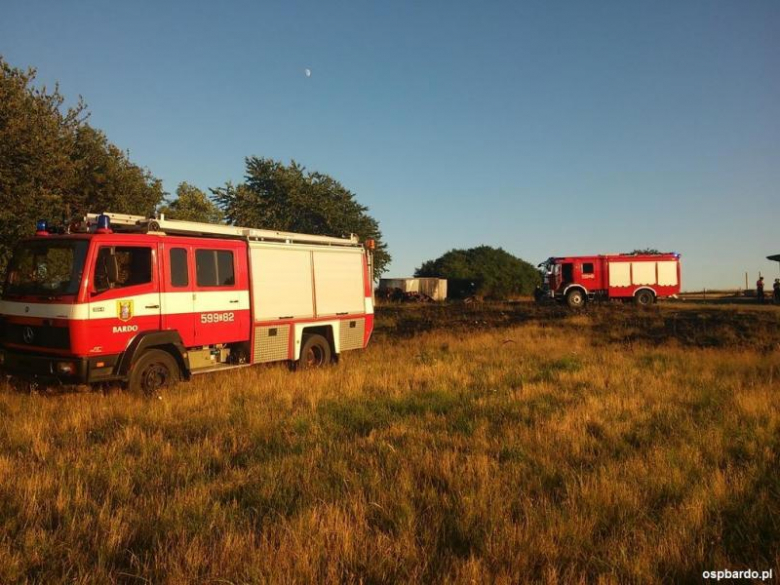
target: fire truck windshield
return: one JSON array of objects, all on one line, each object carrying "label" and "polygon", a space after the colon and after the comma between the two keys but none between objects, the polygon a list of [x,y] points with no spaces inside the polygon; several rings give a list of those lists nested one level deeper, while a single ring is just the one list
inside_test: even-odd
[{"label": "fire truck windshield", "polygon": [[84,240],[68,240],[51,238],[24,242],[17,247],[8,268],[3,295],[43,295],[47,296],[76,295],[82,278],[88,243]]}]

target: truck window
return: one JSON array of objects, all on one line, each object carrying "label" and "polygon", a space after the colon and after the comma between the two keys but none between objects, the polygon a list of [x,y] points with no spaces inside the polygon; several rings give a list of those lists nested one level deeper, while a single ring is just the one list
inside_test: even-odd
[{"label": "truck window", "polygon": [[226,250],[196,250],[195,254],[196,258],[196,282],[199,287],[231,286],[235,285],[235,281],[233,257],[233,252]]},{"label": "truck window", "polygon": [[189,285],[188,271],[187,250],[183,248],[172,248],[170,251],[170,275],[172,287],[185,287]]},{"label": "truck window", "polygon": [[104,246],[99,248],[94,274],[95,287],[97,291],[102,291],[150,283],[152,279],[152,263],[151,258],[152,252],[150,247],[125,247],[121,246],[111,247]]},{"label": "truck window", "polygon": [[583,263],[582,266],[582,274],[593,274],[594,272],[594,264],[592,263]]},{"label": "truck window", "polygon": [[6,294],[19,295],[23,294],[68,295],[76,294],[82,279],[88,244],[86,241],[71,241],[41,238],[40,240],[24,242],[16,249],[8,268],[5,290]]}]

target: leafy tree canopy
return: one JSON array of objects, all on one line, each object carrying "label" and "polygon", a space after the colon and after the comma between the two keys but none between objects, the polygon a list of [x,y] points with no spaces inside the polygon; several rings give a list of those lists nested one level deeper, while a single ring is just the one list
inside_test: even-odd
[{"label": "leafy tree canopy", "polygon": [[88,115],[85,104],[80,100],[74,107],[64,108],[64,99],[56,85],[53,91],[35,87],[36,70],[32,69],[23,70],[12,67],[0,55],[0,270],[7,260],[11,248],[17,240],[33,233],[36,219],[45,218],[53,222],[66,221],[90,211],[108,210],[127,213],[150,214],[163,198],[163,185],[146,170],[130,162],[126,153],[109,142],[103,133],[87,124]]},{"label": "leafy tree canopy", "polygon": [[304,167],[293,161],[288,165],[268,158],[248,157],[246,161],[245,181],[237,185],[228,182],[224,187],[211,190],[228,223],[268,229],[323,235],[340,236],[355,233],[363,240],[373,238],[377,244],[374,259],[375,276],[382,274],[390,260],[377,220],[367,214],[368,208],[358,203],[354,194],[330,176],[317,172],[307,172]]},{"label": "leafy tree canopy", "polygon": [[510,254],[502,249],[488,246],[480,246],[476,248],[451,250],[437,259],[424,262],[415,272],[415,276],[444,278],[455,281],[469,281],[474,283],[473,294],[489,298],[502,299],[510,296],[531,294],[540,281],[539,272],[534,266]]},{"label": "leafy tree canopy", "polygon": [[196,187],[185,182],[181,182],[177,188],[175,199],[159,209],[160,212],[165,214],[166,218],[197,222],[214,223],[222,223],[224,218],[222,212],[204,192]]}]

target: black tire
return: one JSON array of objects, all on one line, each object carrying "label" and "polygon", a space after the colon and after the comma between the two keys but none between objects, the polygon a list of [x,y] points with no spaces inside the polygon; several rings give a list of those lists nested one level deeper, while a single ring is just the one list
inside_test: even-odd
[{"label": "black tire", "polygon": [[166,351],[155,349],[151,349],[144,352],[136,362],[132,365],[129,378],[129,389],[133,392],[139,393],[149,397],[159,396],[164,390],[173,386],[180,380],[181,374],[179,366],[174,357]]},{"label": "black tire", "polygon": [[300,357],[297,363],[297,368],[302,370],[319,368],[327,366],[331,363],[332,355],[330,344],[323,336],[316,334],[304,334]]},{"label": "black tire", "polygon": [[655,299],[654,295],[651,291],[647,290],[642,290],[637,292],[635,296],[635,303],[639,306],[649,306],[653,304]]},{"label": "black tire", "polygon": [[586,299],[584,293],[579,289],[573,289],[567,293],[566,298],[567,305],[571,308],[577,309],[581,308],[585,305]]}]

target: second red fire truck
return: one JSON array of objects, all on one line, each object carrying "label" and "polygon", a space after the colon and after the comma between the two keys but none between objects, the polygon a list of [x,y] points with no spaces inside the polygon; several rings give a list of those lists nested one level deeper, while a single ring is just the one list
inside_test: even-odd
[{"label": "second red fire truck", "polygon": [[120,382],[151,395],[179,379],[206,372],[274,361],[290,361],[306,369],[335,361],[342,352],[366,347],[373,329],[372,274],[372,240],[360,244],[356,236],[344,238],[291,233],[106,213],[88,215],[80,227],[64,234],[56,234],[40,221],[36,236],[20,242],[9,265],[0,307],[0,368],[11,375],[70,383]]},{"label": "second red fire truck", "polygon": [[681,278],[680,265],[680,255],[675,253],[654,254],[621,254],[569,257],[551,257],[540,265],[544,272],[543,287],[537,291],[537,300],[551,299],[563,301],[575,308],[583,306],[588,300],[605,299],[629,300],[644,306],[653,304],[657,299],[679,294]]}]

